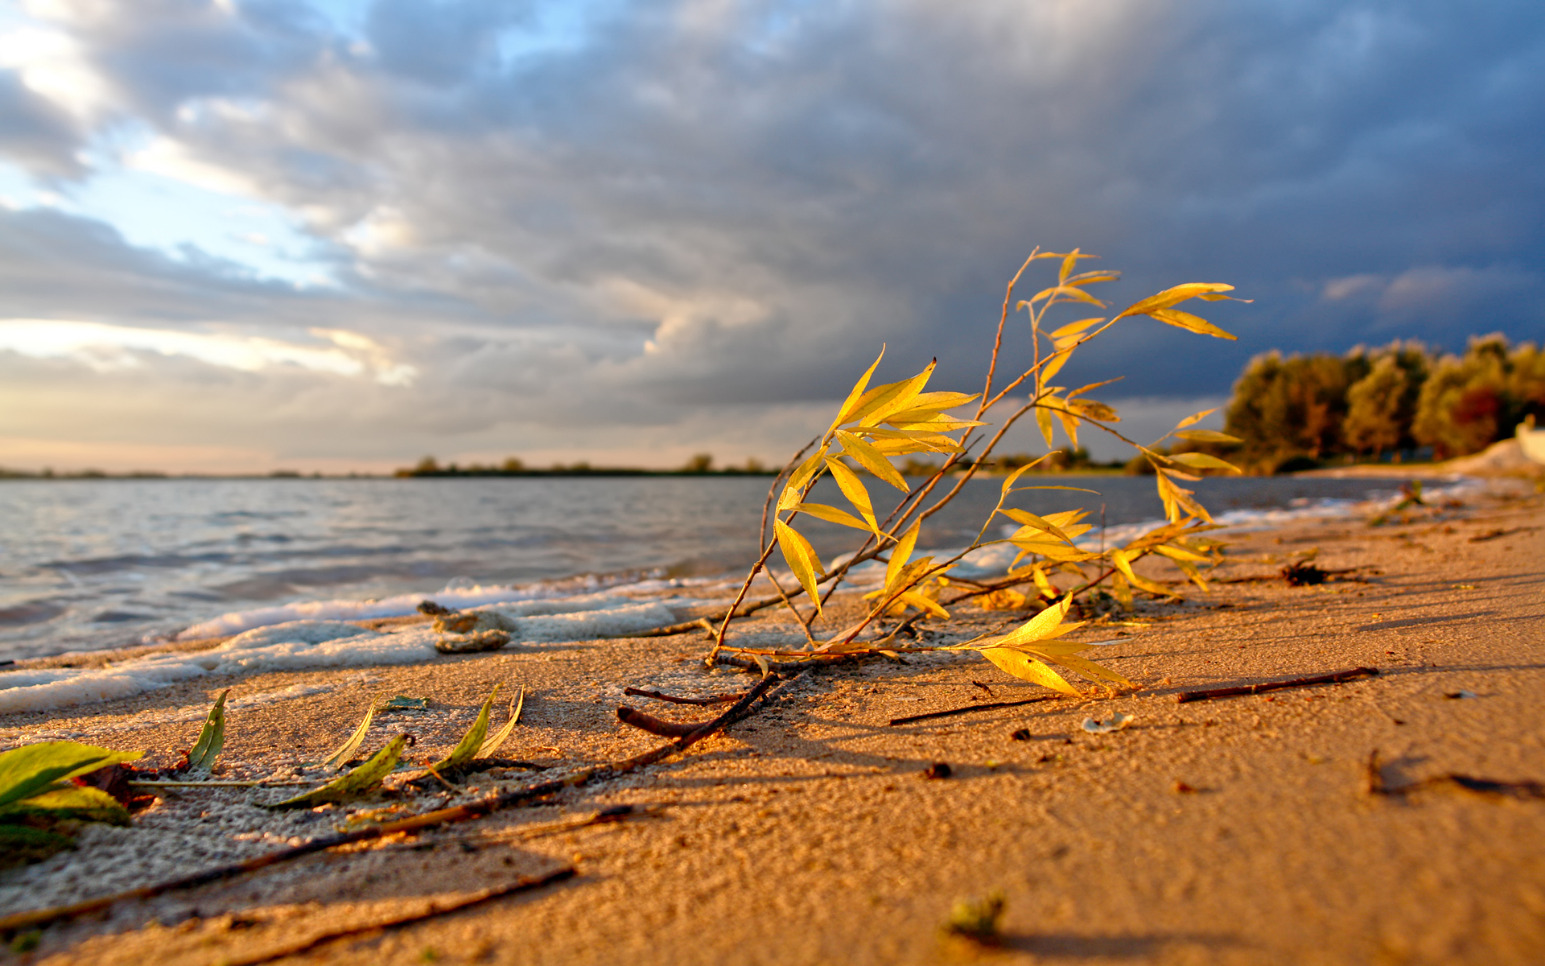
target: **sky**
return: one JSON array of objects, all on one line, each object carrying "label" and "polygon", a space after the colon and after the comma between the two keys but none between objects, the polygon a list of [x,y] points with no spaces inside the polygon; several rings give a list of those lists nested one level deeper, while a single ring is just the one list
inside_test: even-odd
[{"label": "sky", "polygon": [[[1532,0],[1466,4],[1428,0],[1039,0],[782,2],[550,0],[22,0],[0,8],[0,467],[191,472],[387,471],[419,460],[675,466],[697,453],[777,464],[824,426],[854,380],[886,345],[880,380],[903,378],[937,357],[936,389],[979,390],[1007,281],[1033,248],[1092,251],[1124,276],[1101,294],[1124,304],[1181,281],[1230,282],[1250,303],[1211,303],[1205,314],[1239,341],[1202,338],[1146,319],[1125,320],[1064,371],[1070,385],[1122,376],[1100,393],[1146,441],[1194,410],[1222,404],[1248,358],[1265,350],[1337,352],[1411,337],[1453,352],[1478,332],[1539,341],[1545,323],[1545,8]],[[1028,348],[1022,313],[1011,320],[1009,351]]]}]

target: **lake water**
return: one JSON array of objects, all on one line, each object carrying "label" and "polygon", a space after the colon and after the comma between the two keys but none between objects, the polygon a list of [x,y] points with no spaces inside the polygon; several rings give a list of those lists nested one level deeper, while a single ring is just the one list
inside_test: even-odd
[{"label": "lake water", "polygon": [[[167,480],[29,480],[0,482],[0,660],[152,642],[214,618],[305,601],[357,601],[477,586],[531,587],[533,593],[562,594],[645,579],[704,577],[741,571],[756,558],[758,521],[768,477],[714,477]],[[1213,513],[1240,523],[1280,519],[1283,514],[1334,512],[1352,502],[1393,493],[1392,481],[1291,478],[1215,478],[1197,483],[1198,495]],[[1097,494],[1052,490],[1017,495],[1015,505],[1040,513],[1084,506],[1112,527],[1161,517],[1151,477],[1036,477],[1033,482],[1098,489]],[[997,480],[973,481],[948,511],[931,519],[921,541],[928,546],[961,546],[968,542],[999,495]],[[823,555],[848,547],[853,531],[812,523],[807,531]],[[885,484],[871,483],[878,509]],[[824,502],[841,502],[835,492],[817,495]]]}]

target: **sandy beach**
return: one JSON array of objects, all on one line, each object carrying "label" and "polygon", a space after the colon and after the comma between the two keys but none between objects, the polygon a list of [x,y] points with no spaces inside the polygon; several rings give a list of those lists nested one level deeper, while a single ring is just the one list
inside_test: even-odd
[{"label": "sandy beach", "polygon": [[[1539,785],[1488,787],[1467,779],[1545,782],[1545,497],[1516,480],[1458,505],[1435,506],[1375,528],[1358,516],[1234,535],[1211,593],[1140,604],[1131,617],[1081,631],[1084,640],[1113,640],[1092,655],[1143,686],[1111,699],[1059,699],[891,726],[901,716],[1049,695],[969,656],[948,655],[819,670],[783,688],[767,707],[673,759],[476,820],[309,856],[217,883],[132,902],[26,934],[37,948],[12,960],[57,963],[248,963],[318,940],[285,961],[399,963],[1539,963],[1545,944],[1545,846]],[[527,689],[524,717],[501,753],[543,768],[493,770],[461,786],[276,816],[251,803],[278,790],[169,790],[128,829],[90,827],[76,852],[0,874],[0,914],[86,899],[272,851],[344,827],[443,807],[659,747],[663,740],[617,722],[622,703],[671,720],[706,720],[717,711],[623,695],[628,686],[688,695],[744,691],[756,675],[702,667],[703,634],[561,643],[407,665],[201,678],[103,704],[0,716],[2,746],[62,738],[148,752],[147,762],[168,765],[190,744],[213,695],[233,689],[220,778],[262,778],[328,755],[381,695],[428,697],[430,711],[381,717],[370,743],[402,730],[417,735],[412,757],[428,761],[448,752],[493,686]],[[986,946],[940,930],[956,901],[995,893],[1005,900],[999,943]],[[1342,683],[1183,703],[1177,693],[1360,668],[1379,672]],[[400,926],[369,927],[571,865],[573,877]],[[1288,586],[1279,569],[1309,553],[1336,578],[1316,586]],[[990,630],[1012,618],[961,607],[952,634]],[[1082,722],[1131,714],[1125,730],[1091,734]],[[560,823],[630,805],[614,822],[563,828]]]}]

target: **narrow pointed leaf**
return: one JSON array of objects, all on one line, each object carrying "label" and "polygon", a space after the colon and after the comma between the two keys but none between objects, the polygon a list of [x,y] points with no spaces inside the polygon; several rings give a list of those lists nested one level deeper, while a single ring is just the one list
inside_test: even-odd
[{"label": "narrow pointed leaf", "polygon": [[1225,433],[1209,430],[1184,430],[1173,433],[1179,438],[1199,442],[1238,443],[1243,442],[1240,438]]},{"label": "narrow pointed leaf", "polygon": [[1160,585],[1135,573],[1131,565],[1131,558],[1125,550],[1113,550],[1110,554],[1112,561],[1131,585],[1157,596],[1169,597],[1174,596],[1172,592]]},{"label": "narrow pointed leaf", "polygon": [[860,438],[848,432],[838,431],[836,437],[844,452],[878,478],[906,493],[910,490],[905,480],[889,461],[871,445]]},{"label": "narrow pointed leaf", "polygon": [[811,503],[801,503],[792,509],[804,514],[836,524],[866,531],[871,531],[870,524],[839,508],[823,504]]},{"label": "narrow pointed leaf", "polygon": [[486,758],[492,756],[503,744],[510,735],[519,721],[522,713],[525,693],[526,688],[522,687],[516,701],[512,701],[510,719],[500,731],[486,741],[478,751],[475,757],[480,758]]},{"label": "narrow pointed leaf", "polygon": [[229,689],[225,689],[218,697],[210,711],[193,748],[189,754],[188,771],[196,771],[207,772],[211,770],[223,746],[225,721],[224,710]]},{"label": "narrow pointed leaf", "polygon": [[492,691],[483,704],[473,724],[447,757],[429,766],[432,771],[461,768],[472,761],[482,747],[486,739],[492,704],[500,687],[496,682]]},{"label": "narrow pointed leaf", "polygon": [[897,582],[897,578],[907,566],[913,552],[920,533],[921,521],[913,524],[897,541],[891,552],[886,573],[886,588],[894,587]]},{"label": "narrow pointed leaf", "polygon": [[1060,665],[1092,679],[1100,679],[1107,680],[1124,687],[1135,687],[1134,683],[1120,674],[1092,661],[1072,655],[1062,655],[1048,658]]},{"label": "narrow pointed leaf", "polygon": [[1172,454],[1171,458],[1175,461],[1197,469],[1219,469],[1238,474],[1242,472],[1238,467],[1220,458],[1205,453],[1195,452]]},{"label": "narrow pointed leaf", "polygon": [[0,753],[0,807],[40,793],[54,785],[110,765],[136,760],[142,757],[144,752],[123,752],[67,741],[27,745]]},{"label": "narrow pointed leaf", "polygon": [[820,599],[817,586],[818,575],[823,569],[814,550],[806,539],[786,523],[775,518],[775,531],[780,549],[791,571],[809,595],[819,613]]},{"label": "narrow pointed leaf", "polygon": [[1038,376],[1038,383],[1043,385],[1051,380],[1061,369],[1070,358],[1073,353],[1073,348],[1063,348],[1046,359]]},{"label": "narrow pointed leaf", "polygon": [[322,763],[323,768],[340,768],[353,758],[365,739],[371,725],[376,708],[373,702],[362,721],[349,738]]},{"label": "narrow pointed leaf", "polygon": [[820,469],[824,466],[824,449],[819,449],[797,467],[789,479],[779,498],[777,509],[781,511],[790,509],[801,501],[806,486]]},{"label": "narrow pointed leaf", "polygon": [[1061,600],[1049,606],[1034,617],[1000,639],[997,643],[1007,645],[1031,642],[1052,636],[1052,632],[1059,627],[1066,616],[1071,605],[1071,597],[1065,597]]},{"label": "narrow pointed leaf", "polygon": [[283,801],[266,806],[272,809],[282,809],[308,807],[329,803],[338,803],[363,794],[378,786],[395,768],[407,746],[408,736],[404,734],[396,737],[370,759],[338,778],[320,787]]},{"label": "narrow pointed leaf", "polygon": [[1196,333],[1229,340],[1237,340],[1236,336],[1216,326],[1199,316],[1176,309],[1155,309],[1145,314],[1164,323]]},{"label": "narrow pointed leaf", "polygon": [[1148,314],[1157,309],[1165,309],[1194,297],[1204,297],[1209,294],[1235,290],[1234,286],[1221,283],[1186,283],[1166,290],[1134,304],[1119,314],[1117,318]]},{"label": "narrow pointed leaf", "polygon": [[1017,678],[1041,685],[1071,696],[1080,696],[1080,692],[1047,665],[1018,650],[1007,647],[993,646],[979,649],[982,656],[1007,673]]},{"label": "narrow pointed leaf", "polygon": [[836,420],[833,424],[833,429],[851,418],[851,411],[855,408],[867,389],[869,381],[883,357],[886,349],[882,344],[882,348],[876,359],[855,384],[840,410]]},{"label": "narrow pointed leaf", "polygon": [[838,458],[828,458],[827,463],[828,470],[844,495],[857,510],[868,527],[878,538],[880,531],[867,490],[855,472]]},{"label": "narrow pointed leaf", "polygon": [[1038,406],[1035,411],[1035,419],[1048,447],[1053,444],[1053,437],[1052,408]]},{"label": "narrow pointed leaf", "polygon": [[1178,423],[1176,429],[1182,429],[1194,425],[1218,410],[1214,408],[1197,412],[1187,417]]}]

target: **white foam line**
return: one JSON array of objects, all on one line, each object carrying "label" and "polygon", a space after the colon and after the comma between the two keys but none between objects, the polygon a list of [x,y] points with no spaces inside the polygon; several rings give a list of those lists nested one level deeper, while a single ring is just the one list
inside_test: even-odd
[{"label": "white foam line", "polygon": [[[340,621],[297,620],[250,629],[210,650],[191,653],[167,653],[130,659],[102,668],[78,669],[56,668],[25,669],[0,674],[0,713],[51,709],[122,698],[208,675],[420,663],[439,658],[433,644],[440,635],[427,623],[377,633]],[[513,626],[512,641],[529,644],[584,640],[637,633],[677,622],[676,613],[664,604],[593,595],[564,601],[525,601],[508,607],[486,606],[478,609],[500,612]]]}]

